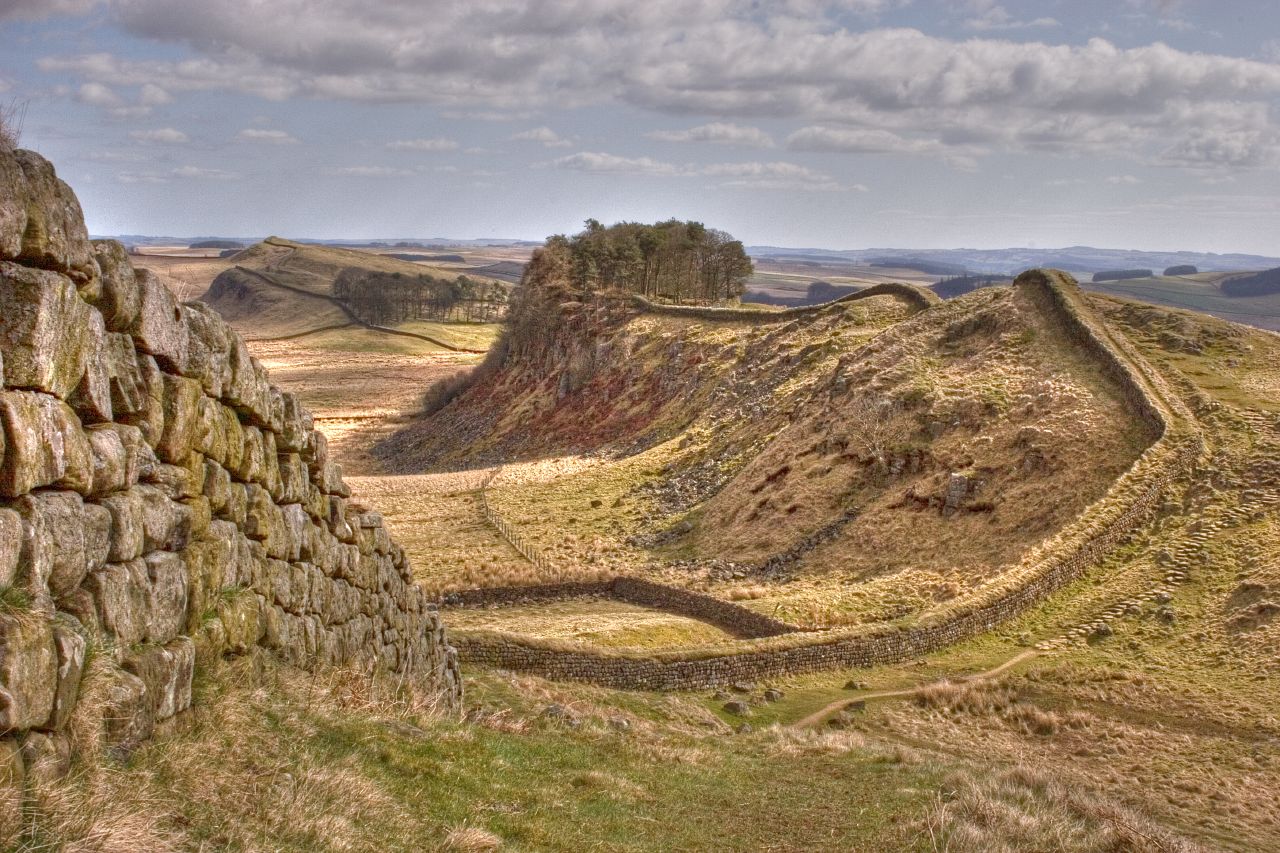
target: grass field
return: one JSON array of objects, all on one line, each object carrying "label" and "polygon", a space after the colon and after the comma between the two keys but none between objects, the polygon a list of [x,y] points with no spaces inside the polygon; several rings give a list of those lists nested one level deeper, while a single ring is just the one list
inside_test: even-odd
[{"label": "grass field", "polygon": [[1206,313],[1230,321],[1280,332],[1280,294],[1254,297],[1234,297],[1224,294],[1216,284],[1228,274],[1220,273],[1203,273],[1190,276],[1143,278],[1112,282],[1092,283],[1082,278],[1085,287],[1092,291],[1160,305]]}]

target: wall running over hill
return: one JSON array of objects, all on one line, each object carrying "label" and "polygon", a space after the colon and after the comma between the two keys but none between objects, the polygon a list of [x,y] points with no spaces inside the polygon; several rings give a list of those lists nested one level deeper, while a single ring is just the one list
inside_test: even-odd
[{"label": "wall running over hill", "polygon": [[1149,426],[1155,441],[1101,499],[1018,566],[970,596],[958,599],[908,625],[873,625],[819,632],[796,633],[701,648],[635,653],[566,645],[486,631],[469,632],[454,638],[465,660],[558,678],[585,681],[616,687],[656,689],[701,689],[738,681],[774,678],[790,674],[846,667],[867,667],[905,660],[974,636],[1020,614],[1079,577],[1127,539],[1146,520],[1169,485],[1188,470],[1203,453],[1203,439],[1196,419],[1163,379],[1122,337],[1114,335],[1089,311],[1074,280],[1062,272],[1034,270],[1021,275],[1014,284],[1028,293],[1116,386],[1132,414]]},{"label": "wall running over hill", "polygon": [[393,672],[457,707],[462,699],[456,654],[448,644],[439,615],[416,585],[402,549],[391,541],[379,515],[356,506],[310,417],[295,398],[274,388],[239,336],[212,310],[199,304],[179,304],[155,276],[133,268],[118,242],[89,242],[78,202],[47,161],[30,151],[0,152],[0,570],[0,782],[32,773],[56,775],[70,766],[69,722],[77,715],[77,698],[91,691],[103,744],[126,752],[149,736],[155,725],[191,704],[193,674],[205,661],[263,646],[298,667],[345,666]]},{"label": "wall running over hill", "polygon": [[631,294],[630,301],[644,313],[717,321],[749,322],[758,324],[789,321],[819,313],[833,305],[857,301],[878,296],[891,296],[899,299],[909,305],[913,311],[923,310],[943,300],[930,289],[914,285],[890,282],[874,285],[825,303],[788,308],[776,311],[745,308],[727,308],[656,303],[638,294]]}]

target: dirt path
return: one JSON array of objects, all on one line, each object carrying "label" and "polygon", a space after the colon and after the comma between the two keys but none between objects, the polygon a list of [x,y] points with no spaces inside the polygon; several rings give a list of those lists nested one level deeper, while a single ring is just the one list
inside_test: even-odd
[{"label": "dirt path", "polygon": [[926,688],[942,681],[957,683],[976,682],[987,680],[999,675],[1022,662],[1038,655],[1038,651],[1034,649],[1027,649],[989,670],[971,675],[944,678],[911,688],[897,690],[869,692],[852,698],[841,699],[834,702],[792,724],[792,728],[808,728],[818,724],[828,716],[853,703],[876,699],[913,697]]}]

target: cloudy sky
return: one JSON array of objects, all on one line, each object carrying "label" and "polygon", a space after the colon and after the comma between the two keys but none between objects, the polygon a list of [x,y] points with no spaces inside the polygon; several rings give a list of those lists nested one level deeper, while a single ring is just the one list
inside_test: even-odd
[{"label": "cloudy sky", "polygon": [[80,195],[94,233],[324,237],[541,237],[578,228],[583,220],[695,218],[756,244],[837,247],[1063,246],[1280,253],[1280,2],[1259,0],[377,0],[0,0],[0,102],[27,102],[23,143],[49,156]]}]

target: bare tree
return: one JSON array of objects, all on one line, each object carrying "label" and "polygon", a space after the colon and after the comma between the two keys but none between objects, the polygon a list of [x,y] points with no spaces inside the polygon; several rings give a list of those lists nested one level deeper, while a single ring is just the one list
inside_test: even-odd
[{"label": "bare tree", "polygon": [[27,101],[15,98],[0,106],[0,150],[9,151],[16,149],[20,140],[28,104]]}]

